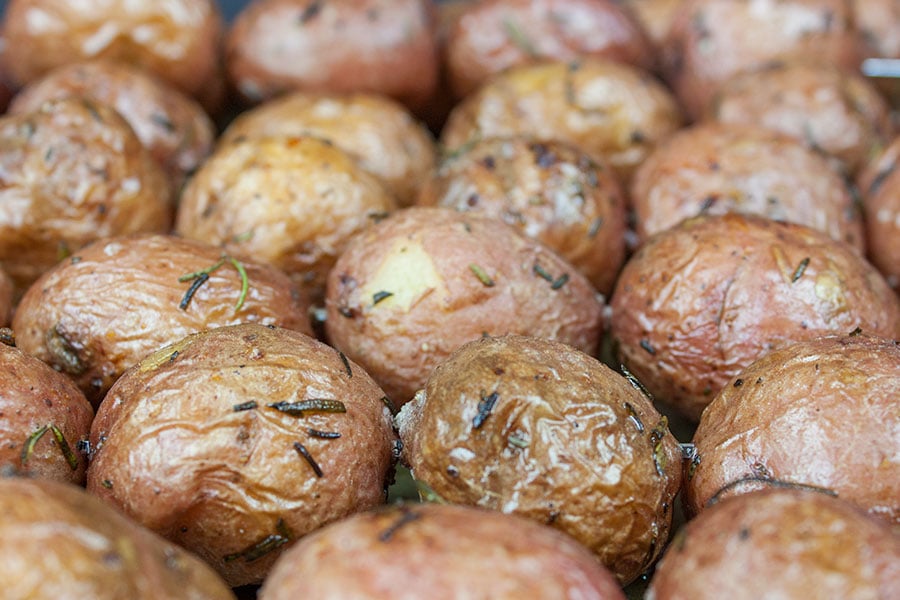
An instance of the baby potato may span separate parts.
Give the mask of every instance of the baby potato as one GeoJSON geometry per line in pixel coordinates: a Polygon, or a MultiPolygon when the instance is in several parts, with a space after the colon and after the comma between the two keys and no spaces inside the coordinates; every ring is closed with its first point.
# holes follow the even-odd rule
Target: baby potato
{"type": "Polygon", "coordinates": [[[360,367],[335,350],[297,331],[246,323],[198,332],[149,355],[118,379],[99,409],[91,430],[92,459],[88,471],[87,488],[140,523],[207,560],[232,586],[260,583],[285,546],[326,523],[384,502],[387,479],[392,475],[394,435],[382,391],[360,367]]]}
{"type": "Polygon", "coordinates": [[[867,238],[869,260],[878,268],[893,288],[900,289],[900,172],[897,168],[900,164],[900,136],[894,140],[865,167],[859,178],[859,185],[863,198],[863,208],[867,238]]]}

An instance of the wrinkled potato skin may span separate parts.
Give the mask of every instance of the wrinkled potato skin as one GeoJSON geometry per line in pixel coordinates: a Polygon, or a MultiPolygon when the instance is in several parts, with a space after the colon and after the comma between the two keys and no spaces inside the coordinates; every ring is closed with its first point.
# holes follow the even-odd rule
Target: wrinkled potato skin
{"type": "Polygon", "coordinates": [[[895,138],[893,142],[868,165],[862,172],[859,179],[863,200],[869,259],[887,279],[890,285],[896,289],[900,288],[900,169],[900,138],[895,138]]]}
{"type": "Polygon", "coordinates": [[[559,342],[518,336],[476,340],[461,347],[433,371],[423,391],[402,409],[397,419],[405,457],[417,480],[423,481],[439,496],[451,503],[474,505],[530,518],[565,532],[587,547],[615,574],[622,585],[633,581],[657,558],[669,536],[675,497],[681,482],[681,449],[650,400],[614,371],[593,358],[559,342]],[[484,422],[476,428],[480,402],[493,392],[499,396],[484,422]],[[528,444],[524,449],[509,441],[512,435],[528,444]]]}
{"type": "Polygon", "coordinates": [[[45,101],[72,96],[82,96],[110,105],[125,118],[143,144],[168,174],[174,189],[178,190],[186,178],[195,171],[211,151],[215,132],[213,123],[198,103],[162,79],[149,72],[123,62],[102,59],[61,66],[27,86],[16,95],[9,109],[13,115],[38,110],[45,101]]]}
{"type": "Polygon", "coordinates": [[[45,103],[38,112],[0,118],[0,263],[16,285],[17,298],[43,273],[67,255],[100,238],[143,231],[164,232],[171,228],[172,212],[169,183],[164,174],[121,116],[109,107],[82,99],[66,99],[45,103]]]}
{"type": "Polygon", "coordinates": [[[13,311],[13,300],[14,286],[12,281],[2,268],[0,268],[0,327],[4,327],[8,325],[13,311]]]}
{"type": "Polygon", "coordinates": [[[525,235],[536,239],[558,253],[586,276],[599,292],[609,294],[625,256],[626,203],[621,187],[612,171],[570,145],[555,141],[539,142],[523,137],[511,138],[490,138],[477,142],[468,152],[445,158],[424,188],[418,202],[422,206],[438,205],[464,212],[477,212],[501,219],[525,235]]]}
{"type": "Polygon", "coordinates": [[[279,531],[279,519],[292,540],[340,517],[381,504],[392,461],[393,432],[390,412],[382,400],[383,392],[357,364],[343,360],[337,351],[301,333],[251,323],[196,333],[152,354],[121,377],[99,409],[91,431],[91,443],[95,449],[88,472],[88,489],[152,530],[198,554],[234,586],[261,582],[281,551],[271,552],[254,561],[224,558],[242,552],[279,531]],[[301,417],[288,415],[266,405],[283,401],[296,402],[310,398],[328,398],[344,403],[346,413],[311,412],[301,417]],[[320,478],[293,445],[302,443],[322,471],[320,478]],[[340,433],[336,439],[315,438],[306,429],[340,433]],[[255,400],[257,408],[235,412],[233,406],[255,400]]]}
{"type": "Polygon", "coordinates": [[[103,600],[169,598],[175,600],[227,600],[235,598],[233,593],[210,567],[189,553],[141,527],[78,487],[51,481],[15,477],[0,479],[0,552],[5,558],[0,564],[0,577],[4,582],[4,594],[10,598],[88,598],[103,600]]]}
{"type": "Polygon", "coordinates": [[[32,476],[83,485],[88,456],[77,446],[78,441],[87,440],[94,413],[92,408],[81,392],[68,377],[57,372],[41,361],[15,348],[0,344],[0,467],[32,476]],[[43,427],[51,424],[57,426],[78,462],[74,470],[69,463],[50,430],[39,439],[24,464],[22,460],[23,449],[30,436],[43,427]]]}
{"type": "Polygon", "coordinates": [[[710,104],[708,118],[719,122],[762,126],[786,134],[803,142],[812,149],[832,157],[846,173],[853,174],[892,138],[893,130],[889,106],[872,83],[859,75],[825,63],[790,61],[786,62],[776,61],[757,70],[742,73],[724,82],[710,104]]]}
{"type": "Polygon", "coordinates": [[[615,0],[629,10],[645,30],[655,47],[660,47],[666,38],[677,14],[685,0],[615,0]]]}
{"type": "Polygon", "coordinates": [[[459,103],[451,113],[441,135],[442,146],[452,151],[478,138],[529,135],[539,139],[556,139],[573,144],[597,159],[611,165],[622,183],[626,183],[635,169],[658,141],[676,130],[682,123],[680,110],[670,92],[652,76],[627,65],[596,59],[587,59],[572,63],[554,63],[516,67],[494,77],[491,81],[459,103]]]}
{"type": "Polygon", "coordinates": [[[659,399],[695,421],[717,392],[761,355],[794,342],[830,334],[846,334],[859,327],[867,333],[891,338],[900,336],[900,301],[877,271],[850,247],[809,228],[748,215],[730,214],[714,217],[696,217],[650,239],[624,267],[613,294],[611,325],[620,360],[659,399]]]}
{"type": "Polygon", "coordinates": [[[736,600],[755,600],[761,598],[850,598],[883,599],[900,597],[900,539],[886,524],[870,517],[850,504],[819,492],[773,489],[723,500],[687,524],[685,529],[678,533],[657,567],[646,596],[647,600],[703,600],[727,597],[736,600]]]}
{"type": "Polygon", "coordinates": [[[413,204],[421,186],[429,176],[436,162],[436,151],[431,133],[400,104],[388,98],[373,94],[355,94],[345,95],[296,92],[267,102],[253,109],[241,113],[228,127],[219,140],[221,145],[243,137],[247,138],[279,135],[316,137],[327,140],[354,158],[362,169],[379,178],[402,207],[413,204]]]}
{"type": "Polygon", "coordinates": [[[441,600],[453,598],[583,598],[595,600],[624,600],[624,596],[612,576],[583,548],[562,534],[524,519],[469,507],[433,504],[395,506],[353,516],[310,535],[285,553],[260,591],[260,600],[287,600],[299,598],[339,598],[411,600],[421,598],[424,590],[430,598],[441,600]]]}
{"type": "Polygon", "coordinates": [[[270,137],[239,140],[218,149],[191,180],[183,193],[176,220],[176,231],[183,236],[220,246],[229,253],[274,265],[289,275],[307,292],[314,303],[322,301],[327,274],[350,239],[368,227],[373,221],[396,208],[396,203],[376,178],[366,172],[347,154],[325,141],[308,137],[270,137]]]}
{"type": "Polygon", "coordinates": [[[328,276],[326,333],[333,344],[362,365],[399,407],[424,386],[430,371],[460,345],[485,334],[494,335],[512,333],[557,339],[591,354],[596,349],[602,330],[602,302],[588,281],[559,256],[537,242],[523,237],[508,225],[485,216],[432,207],[414,207],[401,210],[352,239],[328,276]],[[556,289],[532,270],[537,263],[555,279],[568,274],[569,280],[556,289]],[[483,282],[473,269],[481,269],[488,278],[483,282]],[[394,294],[375,302],[376,296],[382,292],[394,294]]]}
{"type": "Polygon", "coordinates": [[[703,414],[693,439],[699,460],[685,486],[685,508],[695,515],[722,486],[747,477],[766,477],[834,490],[838,496],[889,522],[900,525],[900,463],[892,459],[900,445],[900,417],[896,409],[896,394],[900,387],[900,347],[892,340],[859,335],[852,337],[827,337],[791,345],[766,355],[741,372],[737,378],[724,387],[703,414]],[[798,431],[817,433],[797,436],[798,431]]]}
{"type": "Polygon", "coordinates": [[[749,125],[707,123],[683,129],[660,143],[639,168],[632,182],[630,198],[635,217],[635,229],[639,240],[644,241],[652,234],[668,229],[684,219],[701,214],[717,215],[732,212],[761,215],[772,219],[798,223],[824,232],[834,239],[847,242],[862,253],[865,241],[863,222],[847,184],[831,167],[826,159],[805,147],[802,143],[777,132],[749,125]]]}
{"type": "Polygon", "coordinates": [[[306,304],[286,276],[272,267],[249,261],[241,262],[248,275],[249,287],[241,309],[235,312],[243,281],[234,266],[228,262],[212,273],[209,278],[195,293],[185,310],[179,306],[192,282],[179,282],[179,277],[210,267],[219,261],[223,251],[213,246],[165,235],[138,235],[99,241],[53,268],[34,284],[23,298],[14,316],[13,323],[18,347],[71,376],[92,403],[96,405],[120,374],[148,353],[198,330],[246,322],[283,326],[311,334],[306,304]]]}
{"type": "Polygon", "coordinates": [[[473,91],[496,74],[511,67],[549,60],[567,61],[585,57],[597,57],[625,63],[647,70],[654,67],[654,56],[648,38],[633,16],[611,0],[486,0],[474,3],[455,20],[449,30],[446,44],[445,59],[451,86],[457,97],[462,97],[473,91]]]}
{"type": "Polygon", "coordinates": [[[428,0],[253,0],[236,18],[227,37],[226,64],[231,82],[248,101],[257,102],[293,90],[338,93],[371,92],[394,98],[414,110],[423,109],[437,87],[438,61],[434,8],[428,0]]]}

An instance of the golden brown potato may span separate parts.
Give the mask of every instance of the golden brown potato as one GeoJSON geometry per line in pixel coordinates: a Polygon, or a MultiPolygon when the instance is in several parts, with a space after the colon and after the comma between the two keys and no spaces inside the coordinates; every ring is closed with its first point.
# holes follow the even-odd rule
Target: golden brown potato
{"type": "Polygon", "coordinates": [[[625,265],[612,296],[611,330],[618,347],[618,357],[646,386],[654,396],[695,421],[717,393],[738,373],[764,354],[794,342],[831,334],[846,334],[856,329],[889,338],[900,337],[900,301],[878,272],[851,247],[808,227],[735,213],[725,215],[696,217],[651,238],[625,265]]]}
{"type": "Polygon", "coordinates": [[[425,180],[429,177],[436,161],[436,151],[431,133],[401,105],[387,97],[364,93],[344,95],[295,92],[267,102],[238,116],[220,137],[219,145],[242,138],[285,135],[296,136],[311,136],[327,140],[354,158],[362,169],[378,178],[403,207],[412,204],[425,180]]]}
{"type": "Polygon", "coordinates": [[[679,9],[663,46],[661,59],[668,79],[689,116],[699,118],[720,85],[736,73],[758,67],[776,59],[806,59],[830,63],[849,70],[857,69],[860,57],[860,48],[857,31],[854,26],[851,5],[848,0],[783,0],[776,2],[765,0],[686,0],[684,6],[679,9]]]}
{"type": "Polygon", "coordinates": [[[583,548],[569,538],[551,529],[514,516],[462,506],[419,504],[396,506],[353,516],[312,534],[284,553],[260,591],[260,600],[286,600],[300,598],[338,598],[415,600],[425,595],[437,599],[464,598],[589,598],[595,600],[624,600],[624,596],[612,576],[583,548]]]}
{"type": "Polygon", "coordinates": [[[573,146],[557,141],[538,142],[524,137],[483,139],[459,153],[445,157],[423,190],[418,203],[424,206],[438,205],[464,212],[479,212],[502,220],[557,252],[588,278],[599,292],[609,294],[625,256],[626,202],[620,186],[613,172],[573,146]]]}
{"type": "Polygon", "coordinates": [[[900,538],[884,523],[871,518],[848,503],[820,492],[774,489],[728,499],[714,506],[687,524],[685,529],[677,534],[657,568],[646,596],[648,600],[699,600],[728,598],[736,600],[757,600],[761,598],[858,598],[884,599],[900,597],[900,538]]]}
{"type": "Polygon", "coordinates": [[[104,600],[169,598],[175,600],[226,600],[235,598],[231,591],[212,569],[194,556],[141,527],[78,487],[58,482],[15,477],[0,479],[0,550],[5,559],[0,562],[0,577],[4,582],[4,595],[9,598],[88,598],[104,600]]]}
{"type": "Polygon", "coordinates": [[[84,483],[87,460],[84,444],[87,440],[94,413],[90,404],[70,379],[54,370],[43,362],[13,347],[0,344],[0,470],[8,469],[23,474],[81,485],[84,483]]]}
{"type": "Polygon", "coordinates": [[[9,324],[13,309],[13,293],[14,289],[13,282],[2,268],[0,268],[0,327],[4,327],[9,324]]]}
{"type": "Polygon", "coordinates": [[[396,208],[396,203],[376,178],[363,170],[349,155],[325,141],[309,136],[282,136],[239,139],[218,149],[191,180],[183,192],[176,220],[176,231],[183,236],[221,246],[226,252],[253,260],[266,262],[283,270],[305,289],[315,304],[323,300],[326,275],[351,237],[396,208]]]}
{"type": "Polygon", "coordinates": [[[586,57],[610,59],[650,70],[654,67],[654,55],[648,38],[633,16],[611,0],[485,0],[473,3],[456,18],[449,30],[446,44],[445,57],[450,84],[457,97],[463,97],[500,72],[514,66],[550,60],[566,61],[586,57]]]}
{"type": "Polygon", "coordinates": [[[465,344],[432,371],[424,390],[402,408],[396,420],[404,447],[403,454],[415,477],[446,502],[474,505],[530,518],[563,531],[591,550],[623,585],[633,581],[653,563],[669,538],[675,498],[681,482],[681,449],[651,401],[625,379],[595,359],[563,343],[517,335],[476,340],[465,344]]]}
{"type": "Polygon", "coordinates": [[[497,76],[454,108],[441,135],[441,143],[451,152],[480,138],[526,134],[543,140],[556,139],[571,143],[599,160],[610,163],[622,183],[628,182],[632,173],[658,141],[677,129],[683,120],[672,94],[651,75],[628,65],[595,59],[586,59],[568,64],[559,62],[513,68],[497,76]]]}
{"type": "Polygon", "coordinates": [[[887,279],[890,285],[896,289],[900,288],[900,172],[897,168],[900,164],[900,138],[895,138],[888,147],[871,161],[862,172],[859,179],[863,202],[869,259],[887,279]]]}
{"type": "Polygon", "coordinates": [[[365,367],[398,406],[408,401],[424,385],[431,370],[461,344],[485,335],[521,334],[556,339],[590,353],[596,349],[602,330],[601,314],[603,303],[585,277],[541,243],[524,237],[503,222],[478,214],[459,213],[447,208],[417,207],[403,209],[353,238],[328,276],[326,333],[333,344],[365,367]]]}
{"type": "Polygon", "coordinates": [[[122,372],[153,350],[202,329],[246,322],[283,326],[310,334],[308,307],[284,273],[254,261],[234,261],[215,246],[164,235],[140,235],[98,241],[50,270],[29,289],[15,313],[13,323],[18,347],[72,377],[95,406],[122,372]],[[241,290],[246,280],[246,293],[241,290]]]}
{"type": "Polygon", "coordinates": [[[862,253],[865,245],[863,221],[850,190],[841,176],[832,169],[827,160],[797,141],[777,132],[751,125],[707,123],[680,130],[659,144],[639,168],[632,182],[630,198],[635,218],[635,227],[638,239],[644,242],[650,235],[672,227],[682,220],[700,214],[716,215],[731,212],[762,215],[774,219],[802,224],[824,232],[834,239],[847,242],[862,253]]]}
{"type": "Polygon", "coordinates": [[[686,481],[685,507],[690,513],[698,513],[719,489],[743,479],[756,480],[770,479],[824,488],[891,523],[900,525],[900,463],[894,459],[900,446],[900,417],[896,402],[900,381],[900,346],[893,340],[857,334],[846,337],[831,336],[798,343],[770,352],[739,373],[719,393],[703,413],[693,439],[697,451],[686,481]]]}
{"type": "Polygon", "coordinates": [[[215,132],[213,123],[198,103],[167,82],[148,71],[124,62],[102,59],[61,66],[29,84],[17,94],[9,109],[10,113],[23,113],[38,110],[45,101],[72,96],[87,97],[115,108],[132,127],[140,140],[166,172],[177,191],[186,178],[196,170],[211,150],[215,132]]]}
{"type": "Polygon", "coordinates": [[[680,8],[686,0],[615,0],[629,10],[630,10],[640,25],[644,28],[653,44],[657,47],[662,45],[680,8]]]}
{"type": "Polygon", "coordinates": [[[47,269],[84,246],[100,238],[142,231],[165,232],[171,227],[173,209],[169,181],[121,116],[110,107],[84,99],[69,98],[44,103],[38,111],[0,118],[0,263],[16,284],[18,297],[47,269]]]}
{"type": "Polygon", "coordinates": [[[422,109],[432,96],[437,84],[438,61],[433,8],[430,0],[262,0],[255,0],[247,4],[235,20],[228,35],[226,49],[226,64],[230,80],[246,100],[256,102],[293,90],[342,93],[367,92],[382,94],[398,100],[414,110],[422,109]]]}
{"type": "Polygon", "coordinates": [[[118,380],[99,409],[91,431],[93,453],[88,472],[88,490],[111,503],[142,524],[199,555],[220,572],[231,586],[261,582],[284,546],[333,520],[381,504],[392,468],[395,437],[382,391],[362,369],[337,351],[299,332],[252,323],[208,330],[189,336],[146,357],[118,380]]]}

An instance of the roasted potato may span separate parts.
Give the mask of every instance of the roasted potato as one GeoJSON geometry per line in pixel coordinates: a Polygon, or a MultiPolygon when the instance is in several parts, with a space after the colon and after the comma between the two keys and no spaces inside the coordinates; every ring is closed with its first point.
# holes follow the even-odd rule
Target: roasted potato
{"type": "Polygon", "coordinates": [[[900,301],[879,273],[850,246],[804,226],[733,213],[719,216],[700,216],[652,237],[625,265],[612,295],[611,333],[618,347],[617,356],[654,396],[695,421],[717,393],[738,373],[764,354],[794,342],[830,334],[846,334],[856,329],[889,338],[900,337],[900,301]]]}
{"type": "Polygon", "coordinates": [[[770,479],[824,488],[895,525],[900,524],[900,463],[894,459],[900,446],[900,414],[895,403],[900,384],[900,347],[896,341],[857,334],[846,337],[832,336],[801,342],[770,352],[746,368],[724,387],[703,413],[693,439],[696,452],[685,483],[685,503],[687,511],[697,514],[719,489],[743,479],[770,479]]]}
{"type": "Polygon", "coordinates": [[[595,600],[625,600],[612,575],[572,539],[551,529],[514,516],[469,507],[431,504],[397,506],[356,515],[324,528],[302,540],[281,557],[260,591],[260,600],[285,600],[298,598],[417,599],[424,595],[439,600],[455,598],[587,598],[595,600]]]}
{"type": "Polygon", "coordinates": [[[362,369],[339,352],[297,331],[246,323],[195,333],[144,358],[117,381],[99,408],[91,432],[92,457],[88,472],[87,488],[144,525],[204,558],[233,586],[261,582],[284,546],[332,520],[383,503],[386,483],[391,474],[395,439],[382,391],[362,369]]]}
{"type": "MultiPolygon", "coordinates": [[[[866,58],[900,58],[900,5],[894,0],[852,0],[855,22],[863,41],[863,53],[866,58]]],[[[895,109],[900,108],[900,85],[895,77],[885,77],[872,80],[886,96],[895,109]]]]}
{"type": "Polygon", "coordinates": [[[5,557],[0,563],[0,577],[4,582],[3,595],[8,598],[89,598],[99,600],[149,600],[159,598],[194,600],[234,599],[232,592],[213,570],[194,556],[143,528],[76,486],[52,481],[16,477],[0,479],[0,552],[5,557]]]}
{"type": "Polygon", "coordinates": [[[900,597],[900,539],[886,524],[870,517],[850,504],[822,493],[787,489],[771,489],[724,500],[688,523],[675,537],[657,567],[646,596],[647,600],[699,600],[729,598],[736,600],[757,600],[761,598],[860,598],[884,599],[900,597]]]}
{"type": "Polygon", "coordinates": [[[868,249],[868,257],[887,279],[890,285],[896,289],[900,288],[900,172],[897,168],[900,164],[900,137],[893,140],[885,150],[877,155],[866,167],[861,174],[859,179],[863,202],[868,249]]]}
{"type": "Polygon", "coordinates": [[[447,208],[415,207],[403,209],[353,238],[328,275],[326,334],[333,344],[365,367],[398,406],[408,401],[424,385],[431,370],[461,344],[484,335],[519,334],[553,338],[590,353],[596,349],[602,330],[601,314],[603,303],[585,277],[560,257],[536,241],[524,237],[503,222],[478,214],[459,213],[447,208]]]}
{"type": "Polygon", "coordinates": [[[417,480],[427,485],[430,492],[451,503],[473,505],[527,517],[567,533],[592,551],[623,585],[633,581],[653,563],[669,538],[675,498],[681,482],[681,449],[650,400],[625,379],[594,358],[560,342],[531,337],[505,336],[475,340],[462,346],[432,371],[424,389],[396,416],[405,458],[417,480]]]}
{"type": "Polygon", "coordinates": [[[51,269],[26,292],[13,318],[17,346],[72,377],[95,406],[122,372],[153,350],[202,329],[247,322],[284,326],[311,334],[307,304],[284,274],[269,266],[252,261],[237,261],[214,246],[165,235],[141,235],[99,240],[51,269]]]}
{"type": "Polygon", "coordinates": [[[677,13],[686,0],[615,0],[629,10],[645,30],[655,47],[660,47],[666,38],[677,13]]]}
{"type": "Polygon", "coordinates": [[[2,268],[0,268],[0,327],[4,327],[9,324],[13,309],[13,296],[14,286],[12,281],[2,268]]]}
{"type": "Polygon", "coordinates": [[[94,413],[92,407],[71,380],[39,360],[13,347],[0,344],[0,451],[0,469],[80,485],[84,483],[87,460],[84,444],[87,440],[94,413]]]}
{"type": "Polygon", "coordinates": [[[111,107],[85,99],[70,98],[43,103],[39,111],[0,117],[0,264],[14,280],[17,298],[45,271],[62,259],[97,239],[140,231],[165,232],[171,227],[173,209],[169,182],[161,169],[142,145],[127,122],[111,107]]]}
{"type": "Polygon", "coordinates": [[[314,303],[323,301],[326,275],[351,237],[396,208],[396,202],[375,177],[366,172],[347,154],[326,141],[307,135],[239,139],[218,149],[185,188],[176,217],[176,231],[183,236],[220,246],[227,252],[252,260],[267,262],[286,272],[307,292],[314,303]]]}
{"type": "Polygon", "coordinates": [[[464,212],[479,212],[502,220],[518,229],[522,234],[536,239],[557,252],[587,277],[599,292],[609,294],[625,256],[626,201],[621,187],[612,171],[575,147],[556,141],[539,142],[525,137],[481,139],[465,151],[445,157],[423,189],[417,204],[427,206],[438,205],[464,212]]]}
{"type": "Polygon", "coordinates": [[[682,220],[700,214],[716,215],[733,212],[762,215],[773,219],[802,224],[824,232],[834,239],[845,241],[862,253],[865,242],[863,221],[847,183],[832,169],[827,160],[790,137],[758,126],[729,124],[707,123],[680,130],[659,144],[638,169],[632,182],[630,197],[638,240],[643,241],[653,234],[672,227],[682,220]]]}

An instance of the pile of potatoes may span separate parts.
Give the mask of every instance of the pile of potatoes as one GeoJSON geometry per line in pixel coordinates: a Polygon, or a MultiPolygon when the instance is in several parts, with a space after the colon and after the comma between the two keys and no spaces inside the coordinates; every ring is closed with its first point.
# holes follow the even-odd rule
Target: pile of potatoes
{"type": "Polygon", "coordinates": [[[891,0],[251,0],[230,23],[214,0],[158,2],[10,0],[0,30],[5,113],[0,118],[0,533],[9,560],[0,567],[14,597],[179,598],[621,598],[900,597],[900,179],[899,95],[889,81],[862,76],[863,58],[900,58],[900,14],[891,0]]]}

